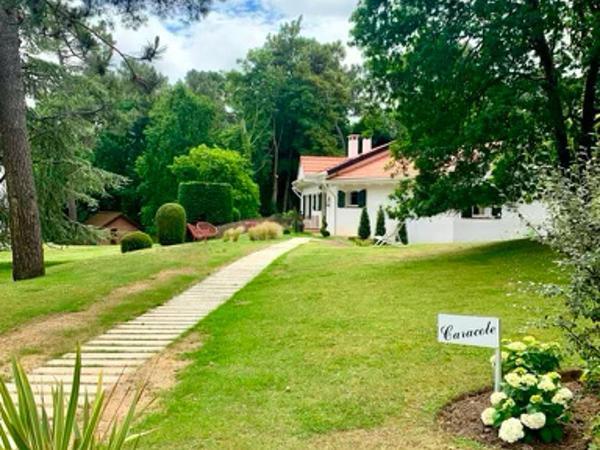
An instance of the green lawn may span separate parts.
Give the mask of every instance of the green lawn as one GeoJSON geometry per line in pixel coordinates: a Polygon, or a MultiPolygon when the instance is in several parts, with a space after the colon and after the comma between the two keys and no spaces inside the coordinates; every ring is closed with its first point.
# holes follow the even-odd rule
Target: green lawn
{"type": "MultiPolygon", "coordinates": [[[[47,275],[40,278],[14,283],[10,275],[10,255],[6,251],[0,253],[0,335],[18,327],[27,329],[28,323],[42,321],[57,314],[82,311],[94,306],[94,316],[82,326],[61,331],[65,336],[51,336],[53,342],[44,342],[44,348],[14,348],[13,354],[42,352],[46,354],[59,353],[72,347],[76,341],[85,339],[100,332],[116,322],[128,319],[166,300],[195,281],[204,277],[217,267],[267,245],[263,243],[251,242],[245,237],[237,243],[214,241],[166,247],[155,246],[151,249],[121,255],[118,246],[103,246],[52,248],[46,249],[47,275]]],[[[0,349],[0,353],[6,357],[6,349],[0,349]]]]}
{"type": "Polygon", "coordinates": [[[538,321],[553,308],[552,303],[522,291],[519,282],[553,279],[551,254],[537,244],[521,241],[479,246],[415,246],[404,248],[365,248],[323,241],[310,243],[286,255],[197,327],[206,337],[204,347],[189,355],[193,362],[184,370],[176,387],[164,396],[162,407],[143,422],[141,428],[154,430],[140,446],[145,449],[249,448],[381,448],[424,449],[479,448],[476,444],[457,440],[435,428],[435,413],[453,396],[491,383],[490,350],[436,344],[436,315],[439,311],[501,316],[506,337],[533,334],[541,338],[557,337],[554,331],[540,327],[538,321]]]}

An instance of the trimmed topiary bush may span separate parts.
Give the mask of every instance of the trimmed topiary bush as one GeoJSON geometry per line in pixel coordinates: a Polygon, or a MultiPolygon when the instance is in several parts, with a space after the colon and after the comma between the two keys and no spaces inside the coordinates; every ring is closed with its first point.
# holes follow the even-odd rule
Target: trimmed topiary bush
{"type": "Polygon", "coordinates": [[[328,228],[328,225],[325,217],[323,217],[322,222],[322,224],[320,230],[321,235],[326,238],[330,236],[330,233],[327,228],[328,228]]]}
{"type": "Polygon", "coordinates": [[[216,225],[233,222],[233,210],[232,189],[231,185],[224,183],[215,183],[195,182],[180,182],[178,200],[185,210],[189,222],[194,223],[200,221],[205,221],[216,225]]]}
{"type": "Polygon", "coordinates": [[[385,236],[386,234],[385,219],[385,213],[382,207],[380,205],[377,213],[376,226],[375,236],[385,236]]]}
{"type": "Polygon", "coordinates": [[[158,240],[161,245],[173,245],[183,243],[185,240],[186,228],[186,212],[182,206],[176,203],[166,203],[159,208],[156,214],[155,220],[156,224],[158,240]]]}
{"type": "Polygon", "coordinates": [[[365,240],[369,238],[371,234],[371,229],[369,216],[366,208],[363,208],[361,213],[360,222],[358,230],[358,235],[360,239],[365,240]]]}
{"type": "Polygon", "coordinates": [[[127,234],[122,238],[121,243],[121,252],[125,253],[148,248],[151,248],[153,244],[151,237],[147,234],[143,232],[139,231],[135,231],[127,234]]]}

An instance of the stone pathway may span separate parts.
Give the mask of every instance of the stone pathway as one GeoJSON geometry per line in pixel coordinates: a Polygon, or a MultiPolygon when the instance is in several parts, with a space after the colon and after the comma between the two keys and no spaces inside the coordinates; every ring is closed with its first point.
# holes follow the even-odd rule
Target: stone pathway
{"type": "MultiPolygon", "coordinates": [[[[223,268],[169,301],[128,322],[120,324],[105,333],[86,343],[81,347],[82,367],[82,386],[79,401],[83,402],[86,392],[92,399],[101,373],[104,389],[111,389],[122,375],[132,373],[206,316],[225,302],[247,284],[277,258],[309,240],[305,238],[292,238],[246,256],[223,268]]],[[[65,392],[70,392],[76,353],[68,353],[57,359],[48,361],[45,365],[32,371],[29,375],[36,402],[40,405],[51,405],[51,391],[59,383],[63,383],[65,392]]],[[[15,384],[8,384],[9,390],[16,394],[15,384]]]]}

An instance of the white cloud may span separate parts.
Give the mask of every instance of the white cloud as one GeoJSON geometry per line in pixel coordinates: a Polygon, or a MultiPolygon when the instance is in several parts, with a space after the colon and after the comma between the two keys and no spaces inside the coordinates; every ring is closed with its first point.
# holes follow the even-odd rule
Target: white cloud
{"type": "MultiPolygon", "coordinates": [[[[250,49],[261,46],[269,33],[275,33],[282,23],[303,16],[304,34],[317,39],[322,42],[341,41],[347,43],[351,26],[349,22],[350,15],[355,5],[355,0],[305,0],[301,2],[297,0],[230,0],[221,4],[202,21],[194,23],[183,29],[151,17],[148,23],[136,30],[127,29],[119,25],[114,32],[118,46],[128,52],[136,54],[146,42],[151,41],[158,35],[166,49],[161,59],[156,61],[155,66],[173,81],[183,78],[186,72],[192,69],[203,70],[228,70],[235,67],[237,60],[243,58],[250,49]]],[[[348,64],[359,63],[361,58],[357,49],[349,48],[346,60],[348,64]]]]}

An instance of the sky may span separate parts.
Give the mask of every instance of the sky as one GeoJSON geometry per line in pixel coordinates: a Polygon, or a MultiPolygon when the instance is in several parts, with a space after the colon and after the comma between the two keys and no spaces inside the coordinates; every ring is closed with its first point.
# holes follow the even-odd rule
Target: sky
{"type": "Polygon", "coordinates": [[[139,54],[140,49],[145,43],[153,41],[155,36],[159,35],[161,44],[167,49],[160,59],[155,62],[155,66],[173,82],[184,77],[187,71],[192,69],[221,71],[235,68],[239,59],[244,57],[249,50],[263,45],[268,34],[277,32],[281,24],[303,16],[303,34],[323,42],[342,41],[347,47],[346,64],[360,64],[361,57],[358,49],[347,46],[351,25],[349,19],[358,0],[217,0],[212,11],[204,19],[188,26],[172,21],[162,21],[153,17],[141,28],[134,30],[117,25],[114,35],[119,48],[133,54],[139,54]]]}

